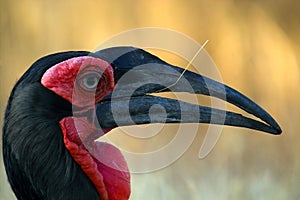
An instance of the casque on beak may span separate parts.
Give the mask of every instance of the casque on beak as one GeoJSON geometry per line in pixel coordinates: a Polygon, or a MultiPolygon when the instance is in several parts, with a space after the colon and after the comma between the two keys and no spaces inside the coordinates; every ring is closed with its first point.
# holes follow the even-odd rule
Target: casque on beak
{"type": "Polygon", "coordinates": [[[157,57],[141,49],[130,47],[113,47],[115,48],[106,49],[93,53],[91,56],[100,57],[113,65],[116,88],[96,105],[96,113],[98,125],[102,128],[112,128],[120,126],[125,126],[137,124],[162,123],[208,123],[248,128],[276,135],[282,133],[281,129],[275,120],[261,107],[244,95],[228,86],[196,73],[186,70],[181,79],[175,84],[184,69],[168,64],[157,57]],[[207,107],[167,98],[152,96],[151,93],[159,93],[168,91],[177,92],[185,92],[193,94],[202,94],[218,98],[228,102],[257,117],[260,121],[249,118],[237,113],[207,107]],[[154,104],[159,104],[165,108],[166,117],[159,109],[149,115],[149,110],[154,104]]]}

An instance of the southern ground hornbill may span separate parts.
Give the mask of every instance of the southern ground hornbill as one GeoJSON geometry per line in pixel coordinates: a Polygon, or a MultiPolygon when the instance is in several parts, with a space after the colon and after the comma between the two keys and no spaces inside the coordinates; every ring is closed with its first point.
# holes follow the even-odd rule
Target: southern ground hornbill
{"type": "Polygon", "coordinates": [[[183,81],[179,80],[177,84],[173,84],[184,70],[171,65],[144,50],[131,47],[116,47],[98,51],[93,53],[84,51],[56,53],[42,58],[35,62],[20,79],[16,84],[10,96],[5,114],[3,129],[3,157],[8,179],[17,198],[21,200],[33,200],[38,199],[69,200],[84,199],[93,200],[100,199],[121,200],[128,199],[130,195],[130,175],[124,158],[117,148],[107,143],[95,141],[100,137],[115,127],[138,124],[159,123],[210,123],[249,128],[275,134],[281,134],[281,128],[270,115],[255,103],[234,89],[213,80],[187,70],[183,76],[193,90],[188,91],[183,81]],[[215,109],[176,100],[150,95],[155,93],[170,91],[175,92],[190,92],[213,96],[233,104],[260,119],[259,121],[232,112],[215,109]],[[166,117],[162,118],[159,110],[148,115],[150,107],[155,104],[161,104],[165,109],[166,117]]]}

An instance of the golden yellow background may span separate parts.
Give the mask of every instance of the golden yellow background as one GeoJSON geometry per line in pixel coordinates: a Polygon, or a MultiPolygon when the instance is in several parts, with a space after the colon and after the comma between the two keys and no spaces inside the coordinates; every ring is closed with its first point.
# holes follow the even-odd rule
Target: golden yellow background
{"type": "MultiPolygon", "coordinates": [[[[151,0],[147,1],[137,0],[88,0],[47,1],[35,0],[6,1],[0,0],[0,7],[0,111],[2,117],[9,94],[15,82],[36,59],[50,53],[69,50],[93,50],[98,44],[114,35],[126,30],[151,26],[172,29],[190,36],[200,43],[210,40],[206,48],[216,63],[225,83],[242,92],[264,107],[281,125],[284,133],[280,136],[273,136],[255,131],[237,128],[224,127],[222,135],[212,153],[203,160],[198,160],[197,155],[204,136],[199,134],[184,156],[172,165],[162,170],[150,174],[132,175],[132,200],[158,199],[250,199],[300,199],[300,161],[299,157],[300,147],[300,94],[299,89],[300,17],[300,3],[292,0],[279,1],[245,1],[225,0],[221,1],[183,0],[151,0]]],[[[0,199],[7,200],[15,199],[7,182],[1,155],[0,176],[0,199]]]]}

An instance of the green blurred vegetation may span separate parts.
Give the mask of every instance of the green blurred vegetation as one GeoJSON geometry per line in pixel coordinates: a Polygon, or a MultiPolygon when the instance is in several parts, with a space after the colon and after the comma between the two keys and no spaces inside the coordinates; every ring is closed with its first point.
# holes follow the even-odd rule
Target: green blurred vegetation
{"type": "MultiPolygon", "coordinates": [[[[135,200],[144,199],[245,199],[300,199],[300,164],[298,152],[300,152],[300,102],[299,80],[300,30],[300,2],[291,0],[279,1],[240,1],[230,0],[222,1],[192,0],[188,1],[176,0],[159,1],[117,0],[106,1],[102,0],[44,1],[35,0],[11,1],[0,0],[0,111],[2,116],[10,92],[15,82],[34,61],[44,55],[55,52],[69,50],[93,50],[99,43],[120,32],[135,28],[152,26],[172,29],[190,36],[202,44],[206,39],[211,40],[206,48],[218,66],[224,82],[250,97],[261,105],[275,117],[283,128],[283,134],[277,137],[249,130],[225,127],[217,145],[211,154],[203,160],[198,160],[197,156],[203,137],[200,132],[196,139],[184,156],[171,166],[154,173],[139,175],[133,175],[132,182],[133,191],[131,199],[135,200]]],[[[0,199],[9,200],[15,199],[6,180],[1,157],[0,172],[0,199]]]]}

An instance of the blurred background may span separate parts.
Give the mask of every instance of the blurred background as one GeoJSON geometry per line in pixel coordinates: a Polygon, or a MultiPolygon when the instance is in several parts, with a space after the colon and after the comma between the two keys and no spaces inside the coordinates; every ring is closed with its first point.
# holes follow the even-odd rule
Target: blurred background
{"type": "MultiPolygon", "coordinates": [[[[175,30],[191,37],[201,44],[206,40],[210,40],[206,48],[217,65],[225,83],[240,91],[264,107],[279,122],[284,132],[279,137],[245,129],[224,127],[221,137],[213,151],[203,160],[198,160],[198,152],[204,136],[200,130],[193,143],[183,156],[169,167],[152,173],[132,175],[132,200],[171,199],[273,199],[300,199],[300,161],[299,157],[300,147],[300,103],[299,77],[300,29],[300,3],[292,0],[278,1],[237,1],[233,0],[215,1],[194,0],[186,1],[178,0],[152,1],[116,0],[105,1],[97,0],[85,1],[81,0],[65,1],[14,0],[8,1],[0,0],[0,112],[2,117],[11,89],[16,81],[37,58],[57,51],[76,50],[94,50],[98,44],[116,34],[133,28],[154,27],[161,27],[175,30]]],[[[14,200],[15,198],[6,179],[1,152],[0,161],[0,200],[14,200]]],[[[160,135],[166,135],[166,140],[172,138],[172,127],[163,131],[160,135]]],[[[176,60],[163,55],[166,61],[179,65],[176,60]]],[[[205,130],[208,125],[200,125],[201,130],[205,130]]]]}

